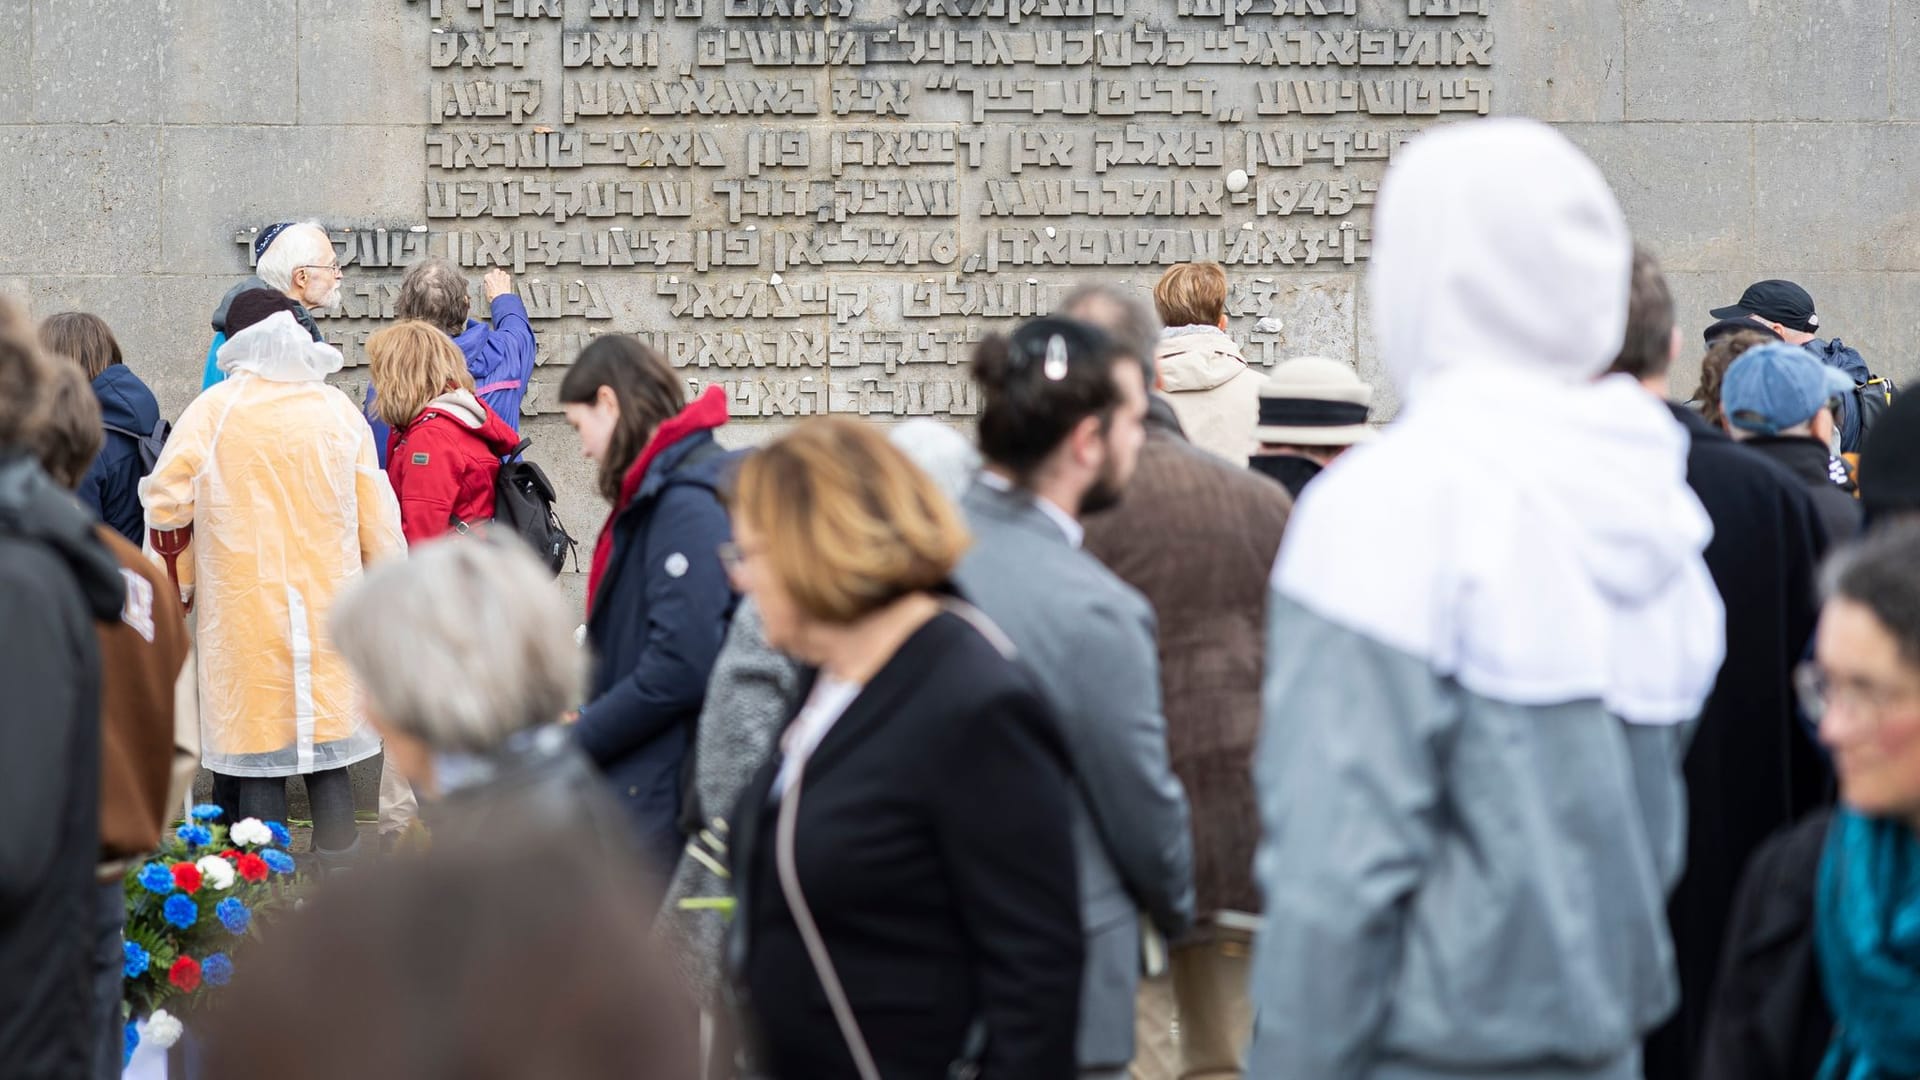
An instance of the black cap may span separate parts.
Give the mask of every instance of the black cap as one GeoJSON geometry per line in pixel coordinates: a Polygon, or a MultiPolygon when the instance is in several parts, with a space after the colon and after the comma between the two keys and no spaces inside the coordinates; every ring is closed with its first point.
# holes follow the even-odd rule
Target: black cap
{"type": "Polygon", "coordinates": [[[1752,314],[1803,333],[1815,333],[1819,325],[1812,298],[1805,289],[1790,281],[1771,279],[1749,285],[1736,305],[1713,309],[1710,314],[1719,319],[1739,319],[1752,314]]]}
{"type": "Polygon", "coordinates": [[[1704,333],[1705,343],[1710,347],[1719,339],[1741,332],[1751,332],[1778,340],[1783,340],[1780,335],[1769,326],[1744,316],[1733,318],[1723,318],[1709,326],[1704,333]]]}
{"type": "Polygon", "coordinates": [[[228,308],[227,331],[229,338],[279,312],[297,313],[299,306],[295,301],[281,293],[270,289],[254,289],[245,291],[236,296],[228,308]]]}

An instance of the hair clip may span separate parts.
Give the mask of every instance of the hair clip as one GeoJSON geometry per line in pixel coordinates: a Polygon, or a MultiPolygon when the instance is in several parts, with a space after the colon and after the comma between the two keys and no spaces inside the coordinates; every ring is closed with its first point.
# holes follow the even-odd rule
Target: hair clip
{"type": "Polygon", "coordinates": [[[1050,381],[1059,382],[1067,377],[1069,366],[1069,356],[1067,346],[1062,336],[1056,333],[1048,339],[1043,367],[1043,375],[1050,381]]]}

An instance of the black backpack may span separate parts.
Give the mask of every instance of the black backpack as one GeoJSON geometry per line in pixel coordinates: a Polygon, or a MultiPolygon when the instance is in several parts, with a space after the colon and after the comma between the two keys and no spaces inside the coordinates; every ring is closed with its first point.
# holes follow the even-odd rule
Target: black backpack
{"type": "MultiPolygon", "coordinates": [[[[576,550],[576,542],[565,529],[554,509],[556,490],[540,466],[522,457],[531,445],[531,440],[523,440],[502,463],[494,484],[495,508],[493,522],[526,542],[552,573],[557,574],[563,569],[568,552],[576,550]]],[[[463,533],[469,531],[469,523],[455,521],[456,530],[463,533]]]]}
{"type": "Polygon", "coordinates": [[[1854,392],[1860,423],[1859,446],[1864,448],[1867,436],[1877,421],[1891,406],[1899,390],[1892,380],[1881,376],[1872,376],[1868,381],[1856,385],[1854,392]]]}
{"type": "Polygon", "coordinates": [[[168,421],[160,419],[151,434],[142,434],[132,430],[109,424],[103,424],[105,431],[128,437],[134,441],[139,463],[139,476],[143,478],[151,473],[160,457],[172,428],[168,421]]]}

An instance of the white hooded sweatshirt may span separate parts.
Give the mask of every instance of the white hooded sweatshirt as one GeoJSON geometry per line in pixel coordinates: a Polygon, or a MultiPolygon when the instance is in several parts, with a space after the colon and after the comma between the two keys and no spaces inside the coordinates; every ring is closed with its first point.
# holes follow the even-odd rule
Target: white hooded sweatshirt
{"type": "Polygon", "coordinates": [[[1597,380],[1623,341],[1632,248],[1623,217],[1599,172],[1561,135],[1528,120],[1451,124],[1415,139],[1389,170],[1376,211],[1371,279],[1378,341],[1406,407],[1378,441],[1352,449],[1307,488],[1293,513],[1272,581],[1257,783],[1265,838],[1256,862],[1269,916],[1254,962],[1251,991],[1262,1018],[1247,1075],[1392,1080],[1509,1076],[1543,1080],[1637,1079],[1640,1042],[1677,999],[1664,904],[1685,857],[1685,731],[1709,693],[1722,657],[1723,610],[1702,558],[1712,527],[1685,481],[1687,436],[1665,407],[1623,376],[1597,380]]]}
{"type": "Polygon", "coordinates": [[[1258,422],[1259,389],[1265,377],[1251,370],[1233,339],[1214,325],[1166,327],[1157,343],[1155,361],[1158,381],[1191,444],[1243,466],[1255,447],[1254,434],[1258,422]]]}

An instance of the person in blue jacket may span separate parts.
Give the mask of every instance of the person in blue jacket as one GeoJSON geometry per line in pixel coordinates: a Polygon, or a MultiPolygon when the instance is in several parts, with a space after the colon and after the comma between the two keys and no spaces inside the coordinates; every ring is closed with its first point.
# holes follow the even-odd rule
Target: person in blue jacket
{"type": "Polygon", "coordinates": [[[140,441],[154,433],[162,420],[154,394],[124,363],[121,350],[108,324],[93,314],[67,311],[46,318],[38,329],[41,345],[49,354],[76,364],[89,379],[100,408],[106,432],[102,446],[75,492],[98,519],[138,546],[145,538],[144,514],[137,486],[146,473],[139,449],[140,441]]]}
{"type": "MultiPolygon", "coordinates": [[[[425,321],[447,333],[462,352],[476,385],[475,395],[518,432],[522,404],[536,359],[536,341],[524,304],[515,292],[511,275],[500,267],[489,270],[481,282],[489,307],[490,323],[471,318],[470,284],[466,276],[450,261],[436,257],[414,263],[403,278],[395,308],[396,319],[425,321]]],[[[373,427],[382,467],[385,463],[389,428],[373,413],[374,392],[369,385],[364,409],[373,427]]]]}
{"type": "Polygon", "coordinates": [[[736,598],[718,553],[732,535],[720,488],[734,460],[714,439],[713,431],[728,420],[727,394],[715,385],[689,404],[669,364],[632,336],[610,334],[584,348],[559,386],[559,398],[588,458],[599,464],[598,486],[613,508],[595,546],[588,588],[588,638],[596,656],[590,694],[575,723],[578,741],[613,785],[635,828],[642,852],[660,874],[670,873],[683,842],[679,826],[686,761],[714,663],[731,620],[736,598]]]}

